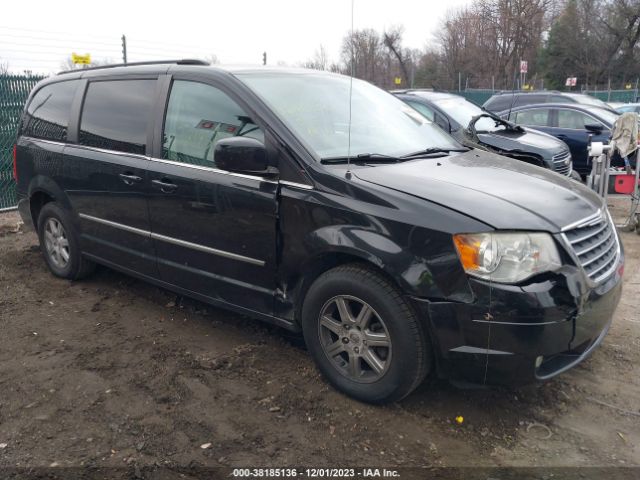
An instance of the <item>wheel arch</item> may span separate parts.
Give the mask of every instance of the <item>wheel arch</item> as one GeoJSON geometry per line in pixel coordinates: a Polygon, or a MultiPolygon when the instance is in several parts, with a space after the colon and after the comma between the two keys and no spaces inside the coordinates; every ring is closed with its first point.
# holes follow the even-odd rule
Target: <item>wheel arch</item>
{"type": "Polygon", "coordinates": [[[67,196],[59,186],[51,179],[42,175],[38,175],[31,180],[28,191],[29,204],[29,208],[33,224],[37,230],[37,225],[39,214],[43,206],[48,203],[53,201],[58,202],[65,208],[71,211],[71,204],[67,196]]]}
{"type": "Polygon", "coordinates": [[[300,271],[304,272],[299,281],[299,285],[295,294],[295,314],[294,319],[299,325],[301,316],[302,308],[306,296],[311,286],[321,275],[330,270],[337,267],[350,264],[355,264],[374,271],[388,281],[401,292],[406,293],[408,286],[406,280],[386,269],[383,260],[368,252],[354,249],[339,249],[320,252],[307,260],[301,267],[300,271]]]}

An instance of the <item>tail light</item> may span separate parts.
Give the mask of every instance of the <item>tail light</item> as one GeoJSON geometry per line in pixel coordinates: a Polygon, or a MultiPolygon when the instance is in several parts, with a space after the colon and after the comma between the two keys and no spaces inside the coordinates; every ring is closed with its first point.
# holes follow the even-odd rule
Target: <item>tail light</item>
{"type": "Polygon", "coordinates": [[[17,163],[17,146],[18,145],[14,144],[13,149],[13,177],[17,184],[18,180],[17,163]]]}

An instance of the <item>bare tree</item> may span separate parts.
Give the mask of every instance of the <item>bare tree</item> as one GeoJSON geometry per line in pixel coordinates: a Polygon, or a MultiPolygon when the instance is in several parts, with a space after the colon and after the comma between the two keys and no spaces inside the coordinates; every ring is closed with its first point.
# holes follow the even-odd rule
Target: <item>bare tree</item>
{"type": "Polygon", "coordinates": [[[485,85],[497,82],[502,85],[509,86],[518,70],[520,60],[527,60],[531,71],[535,70],[539,50],[542,44],[542,36],[548,24],[547,11],[554,0],[478,0],[469,6],[449,12],[439,35],[440,44],[452,79],[460,74],[476,83],[485,85]]]}
{"type": "Polygon", "coordinates": [[[213,54],[208,55],[204,57],[204,61],[208,62],[211,65],[216,65],[221,64],[217,55],[212,53],[213,54]]]}
{"type": "Polygon", "coordinates": [[[326,50],[324,46],[320,45],[318,49],[315,51],[314,56],[310,59],[302,63],[302,67],[309,68],[319,70],[329,70],[331,65],[330,66],[328,55],[326,50]]]}

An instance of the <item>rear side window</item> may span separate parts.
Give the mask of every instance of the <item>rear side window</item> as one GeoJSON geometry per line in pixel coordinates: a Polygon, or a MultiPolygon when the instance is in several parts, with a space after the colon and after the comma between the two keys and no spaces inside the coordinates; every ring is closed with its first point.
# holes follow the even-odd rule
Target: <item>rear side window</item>
{"type": "Polygon", "coordinates": [[[73,80],[46,85],[36,93],[27,107],[23,120],[21,134],[32,137],[63,142],[67,140],[67,135],[71,106],[79,81],[73,80]]]}
{"type": "Polygon", "coordinates": [[[83,145],[135,154],[144,154],[146,149],[148,126],[153,105],[156,80],[118,80],[116,81],[99,81],[90,83],[85,97],[80,126],[80,143],[83,145]]]}
{"type": "Polygon", "coordinates": [[[214,150],[218,141],[233,136],[241,136],[252,137],[264,143],[264,133],[242,109],[235,101],[222,91],[212,86],[196,82],[176,80],[172,87],[166,115],[163,137],[162,158],[202,166],[215,167],[214,150]]]}

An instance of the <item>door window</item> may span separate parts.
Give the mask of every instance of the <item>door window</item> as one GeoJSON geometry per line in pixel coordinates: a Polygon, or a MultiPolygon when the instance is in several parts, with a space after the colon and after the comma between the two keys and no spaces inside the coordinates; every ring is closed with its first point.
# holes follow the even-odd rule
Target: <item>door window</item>
{"type": "Polygon", "coordinates": [[[557,120],[559,128],[573,129],[580,130],[585,130],[585,125],[590,124],[598,124],[602,123],[590,116],[574,110],[563,109],[558,111],[557,120]]]}
{"type": "Polygon", "coordinates": [[[164,125],[162,153],[162,158],[190,164],[215,167],[214,153],[216,144],[222,139],[235,136],[246,136],[264,142],[264,133],[242,109],[227,94],[215,87],[197,82],[176,80],[172,87],[164,125]]]}
{"type": "Polygon", "coordinates": [[[548,126],[549,110],[540,108],[542,109],[534,109],[516,112],[514,121],[518,124],[532,126],[548,126]]]}
{"type": "Polygon", "coordinates": [[[36,93],[26,109],[22,125],[22,133],[28,136],[62,142],[66,141],[72,101],[76,92],[78,80],[54,83],[45,86],[36,93]]]}
{"type": "Polygon", "coordinates": [[[147,139],[147,131],[154,100],[154,93],[156,80],[118,80],[90,82],[85,98],[80,127],[80,143],[84,145],[136,154],[145,154],[147,139]]]}

